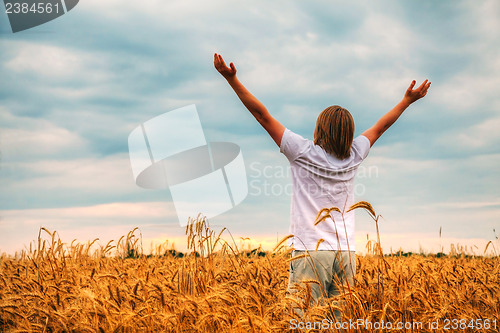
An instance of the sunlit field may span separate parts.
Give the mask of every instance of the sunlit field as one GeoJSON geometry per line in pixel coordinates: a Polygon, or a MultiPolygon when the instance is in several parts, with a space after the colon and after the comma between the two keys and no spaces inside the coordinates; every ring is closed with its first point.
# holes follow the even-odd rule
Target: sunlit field
{"type": "Polygon", "coordinates": [[[179,253],[165,245],[156,247],[152,254],[142,254],[140,232],[135,230],[118,240],[99,247],[94,241],[85,244],[65,243],[55,233],[41,228],[39,239],[34,241],[29,249],[16,258],[3,255],[0,262],[0,332],[236,332],[337,331],[352,332],[382,332],[391,331],[426,332],[498,332],[500,328],[500,259],[498,255],[474,256],[458,252],[447,255],[382,255],[380,243],[372,242],[367,255],[357,256],[357,273],[354,286],[343,286],[344,293],[322,305],[308,305],[308,283],[301,287],[302,302],[286,295],[290,252],[284,238],[273,251],[263,252],[258,249],[251,251],[241,251],[226,231],[217,234],[208,227],[203,219],[197,219],[186,230],[190,252],[179,253]],[[332,321],[330,314],[336,308],[342,315],[341,321],[332,321]],[[304,311],[304,317],[299,317],[294,310],[299,308],[304,311]]]}

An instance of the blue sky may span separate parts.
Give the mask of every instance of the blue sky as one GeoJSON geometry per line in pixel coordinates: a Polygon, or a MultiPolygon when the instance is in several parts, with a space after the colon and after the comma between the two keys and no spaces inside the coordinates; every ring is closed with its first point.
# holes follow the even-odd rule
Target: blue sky
{"type": "MultiPolygon", "coordinates": [[[[235,235],[254,238],[267,245],[288,234],[289,204],[287,162],[269,137],[252,118],[212,65],[214,51],[236,64],[239,78],[287,128],[311,139],[317,114],[329,105],[339,104],[352,111],[358,135],[398,102],[412,79],[433,81],[428,95],[405,112],[403,116],[373,147],[358,178],[357,199],[369,201],[383,218],[380,225],[384,248],[427,249],[434,252],[442,242],[476,245],[478,254],[486,242],[500,233],[500,147],[500,45],[500,3],[496,1],[349,1],[251,1],[109,1],[83,0],[66,15],[39,27],[12,34],[5,13],[0,14],[0,187],[0,252],[14,253],[37,237],[40,226],[59,231],[64,240],[115,239],[139,226],[145,239],[159,241],[167,238],[181,245],[183,237],[168,190],[145,190],[135,186],[128,157],[127,136],[139,124],[162,113],[191,104],[196,104],[208,141],[232,141],[240,146],[246,163],[250,194],[241,205],[209,222],[216,227],[225,226],[235,235]],[[443,240],[438,239],[441,226],[443,240]]],[[[374,225],[364,212],[357,213],[357,228],[360,241],[374,231],[374,225]]]]}

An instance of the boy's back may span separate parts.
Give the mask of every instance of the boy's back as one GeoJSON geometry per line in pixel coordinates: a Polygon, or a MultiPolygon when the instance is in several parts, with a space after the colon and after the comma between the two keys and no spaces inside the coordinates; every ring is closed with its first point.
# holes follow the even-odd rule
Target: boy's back
{"type": "Polygon", "coordinates": [[[355,251],[354,232],[354,211],[344,214],[332,211],[330,215],[334,219],[327,219],[314,227],[315,220],[319,211],[324,208],[338,207],[341,212],[348,210],[354,203],[354,178],[360,164],[367,156],[370,149],[370,141],[364,136],[359,136],[353,140],[350,156],[342,160],[328,153],[321,147],[285,128],[281,142],[280,151],[286,156],[290,163],[293,186],[292,196],[290,233],[294,235],[290,245],[297,250],[315,250],[319,241],[323,240],[317,250],[332,250],[355,251]]]}

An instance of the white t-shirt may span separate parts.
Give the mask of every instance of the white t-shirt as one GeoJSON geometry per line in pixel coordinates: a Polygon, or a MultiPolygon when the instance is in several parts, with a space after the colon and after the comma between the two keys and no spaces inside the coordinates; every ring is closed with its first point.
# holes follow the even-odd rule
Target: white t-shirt
{"type": "Polygon", "coordinates": [[[342,160],[333,155],[328,154],[323,148],[314,144],[314,142],[285,129],[281,142],[280,151],[286,156],[290,163],[293,186],[291,206],[291,218],[290,233],[294,235],[289,244],[297,250],[315,250],[319,239],[325,240],[319,245],[318,250],[330,250],[355,251],[355,240],[354,236],[355,224],[354,210],[343,215],[332,210],[329,218],[314,227],[314,222],[319,211],[324,208],[338,207],[341,212],[347,211],[354,203],[354,178],[359,165],[368,155],[370,148],[370,141],[364,136],[360,135],[353,140],[350,157],[342,160]]]}

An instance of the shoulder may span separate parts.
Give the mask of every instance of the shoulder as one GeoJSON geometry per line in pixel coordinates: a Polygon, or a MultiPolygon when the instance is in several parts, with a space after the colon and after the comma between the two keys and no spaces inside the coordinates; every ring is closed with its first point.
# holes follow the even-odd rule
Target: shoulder
{"type": "Polygon", "coordinates": [[[280,152],[284,154],[290,161],[297,159],[301,155],[305,153],[310,150],[313,144],[311,140],[305,138],[300,135],[295,133],[291,131],[287,128],[285,128],[281,141],[280,148],[280,152]]]}
{"type": "Polygon", "coordinates": [[[362,135],[357,136],[353,141],[352,147],[352,151],[362,159],[366,158],[369,152],[370,148],[371,145],[369,140],[366,136],[362,135]]]}

